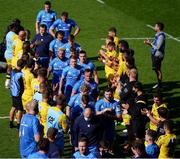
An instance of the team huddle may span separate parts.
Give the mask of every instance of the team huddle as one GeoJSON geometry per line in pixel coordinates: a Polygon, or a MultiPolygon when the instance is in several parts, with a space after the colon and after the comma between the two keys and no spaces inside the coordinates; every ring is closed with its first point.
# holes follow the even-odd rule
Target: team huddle
{"type": "Polygon", "coordinates": [[[7,64],[7,69],[5,87],[10,88],[10,92],[12,97],[12,107],[9,114],[10,117],[9,128],[18,128],[20,141],[20,154],[22,158],[59,158],[63,156],[64,148],[64,134],[67,133],[69,142],[72,147],[72,158],[106,158],[115,156],[114,152],[116,136],[116,125],[122,124],[125,128],[124,132],[127,136],[122,147],[123,151],[122,156],[116,156],[117,157],[148,158],[173,158],[176,145],[176,136],[173,132],[173,123],[169,118],[169,110],[164,102],[161,94],[162,82],[161,64],[164,58],[165,46],[165,34],[163,31],[164,25],[160,22],[156,23],[155,28],[156,33],[154,42],[145,39],[144,43],[152,47],[152,66],[157,76],[158,82],[153,88],[159,90],[154,94],[152,107],[148,106],[146,93],[143,89],[142,83],[138,81],[138,70],[135,63],[135,55],[134,50],[130,48],[128,42],[119,38],[115,27],[110,27],[105,42],[100,48],[97,59],[104,65],[105,76],[107,83],[107,87],[103,90],[99,90],[99,85],[101,81],[98,76],[98,71],[95,66],[88,58],[88,53],[75,41],[75,37],[80,33],[80,28],[75,21],[69,18],[68,12],[63,11],[59,20],[55,11],[51,10],[51,2],[47,0],[44,4],[44,9],[38,13],[35,25],[36,34],[30,42],[30,31],[22,26],[20,20],[16,19],[8,26],[5,38],[6,46],[5,56],[7,64]],[[100,96],[100,91],[103,91],[103,97],[100,96]],[[14,119],[16,119],[16,125],[14,125],[14,119]],[[74,27],[74,33],[71,32],[74,27]]]}

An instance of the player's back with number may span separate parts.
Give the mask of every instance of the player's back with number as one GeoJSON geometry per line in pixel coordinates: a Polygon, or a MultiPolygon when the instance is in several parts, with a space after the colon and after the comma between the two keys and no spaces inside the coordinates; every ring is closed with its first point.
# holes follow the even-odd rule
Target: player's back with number
{"type": "Polygon", "coordinates": [[[39,128],[40,126],[39,121],[35,115],[29,114],[25,114],[22,119],[21,122],[19,135],[20,137],[20,147],[21,157],[22,155],[24,156],[28,156],[29,154],[37,151],[37,147],[36,146],[37,144],[35,140],[34,139],[35,135],[39,134],[39,128]]]}
{"type": "Polygon", "coordinates": [[[57,107],[51,107],[48,111],[47,115],[47,119],[46,122],[47,120],[46,124],[47,128],[46,130],[48,130],[48,128],[53,127],[53,128],[57,128],[58,130],[62,129],[59,127],[61,127],[59,123],[59,119],[62,114],[63,116],[63,112],[58,110],[57,107]]]}

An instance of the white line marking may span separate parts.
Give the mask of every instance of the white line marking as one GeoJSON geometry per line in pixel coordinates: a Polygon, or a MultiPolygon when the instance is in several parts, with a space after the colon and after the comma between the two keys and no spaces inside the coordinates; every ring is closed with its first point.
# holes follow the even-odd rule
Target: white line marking
{"type": "Polygon", "coordinates": [[[95,0],[98,2],[102,4],[105,4],[105,2],[101,0],[95,0]]]}
{"type": "Polygon", "coordinates": [[[122,38],[120,39],[129,40],[140,40],[151,39],[155,39],[152,37],[134,37],[130,38],[122,38]]]}
{"type": "MultiPolygon", "coordinates": [[[[120,39],[125,40],[139,40],[152,39],[153,40],[155,38],[151,37],[127,37],[123,38],[123,37],[120,39]]],[[[106,40],[106,38],[101,38],[101,40],[106,40]]],[[[165,39],[173,39],[169,37],[168,37],[165,39]]],[[[178,40],[180,37],[176,37],[178,40]]]]}
{"type": "Polygon", "coordinates": [[[9,119],[9,116],[0,116],[0,119],[9,119]]]}
{"type": "MultiPolygon", "coordinates": [[[[175,37],[174,37],[171,35],[165,32],[164,31],[165,35],[166,35],[171,39],[176,40],[174,41],[180,42],[180,40],[175,37]]],[[[154,30],[154,27],[152,25],[146,24],[146,26],[154,30]]]]}

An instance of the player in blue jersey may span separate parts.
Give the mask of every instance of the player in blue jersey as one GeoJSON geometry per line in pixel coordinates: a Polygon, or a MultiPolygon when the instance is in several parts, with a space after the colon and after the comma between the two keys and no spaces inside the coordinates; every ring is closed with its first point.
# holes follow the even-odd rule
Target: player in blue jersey
{"type": "Polygon", "coordinates": [[[87,56],[86,51],[82,50],[79,52],[79,59],[77,63],[78,65],[82,66],[83,71],[84,73],[85,69],[90,69],[93,74],[95,82],[98,84],[99,83],[99,79],[98,76],[97,71],[94,64],[90,61],[87,59],[87,56]]]}
{"type": "Polygon", "coordinates": [[[81,49],[80,45],[75,42],[75,38],[74,35],[71,34],[70,36],[69,34],[68,41],[66,44],[65,43],[63,47],[65,50],[65,56],[68,58],[70,58],[71,54],[71,48],[73,48],[76,52],[76,56],[78,56],[78,55],[81,50],[81,49]]]}
{"type": "Polygon", "coordinates": [[[155,72],[157,76],[158,83],[154,86],[152,87],[155,88],[159,88],[161,87],[162,77],[161,64],[165,54],[165,42],[166,36],[164,32],[163,33],[164,25],[164,24],[160,22],[158,22],[157,24],[156,22],[154,29],[156,33],[155,38],[153,42],[152,43],[149,39],[144,41],[144,43],[152,47],[151,54],[152,52],[152,68],[155,72]]]}
{"type": "Polygon", "coordinates": [[[121,114],[120,107],[119,103],[113,99],[113,92],[111,88],[107,88],[105,91],[104,96],[104,98],[97,101],[95,105],[96,114],[104,116],[104,124],[105,130],[104,134],[105,140],[109,143],[110,151],[114,150],[113,149],[113,143],[115,136],[115,124],[114,120],[119,120],[121,118],[121,114]]]}
{"type": "Polygon", "coordinates": [[[62,48],[60,48],[58,52],[58,57],[55,58],[50,62],[48,70],[48,78],[50,74],[50,72],[53,72],[53,81],[52,79],[53,89],[54,95],[56,95],[58,90],[57,90],[59,85],[58,85],[60,81],[62,75],[63,69],[69,65],[69,60],[65,57],[64,56],[64,49],[62,48]]]}
{"type": "Polygon", "coordinates": [[[87,84],[83,84],[80,88],[80,92],[76,94],[73,96],[71,96],[69,103],[68,101],[68,106],[66,108],[66,115],[69,116],[71,121],[74,121],[76,117],[80,115],[83,111],[86,105],[87,106],[88,106],[92,108],[93,109],[94,109],[94,105],[95,103],[94,99],[90,96],[89,95],[90,88],[87,84]]]}
{"type": "Polygon", "coordinates": [[[57,95],[56,102],[56,107],[50,107],[47,114],[46,127],[46,133],[47,131],[50,127],[58,129],[57,138],[56,136],[55,142],[58,146],[60,151],[62,152],[64,148],[64,133],[67,133],[68,129],[68,123],[66,115],[63,112],[64,107],[65,109],[66,103],[66,99],[64,95],[59,95],[58,97],[57,95]]]}
{"type": "Polygon", "coordinates": [[[90,69],[85,69],[84,75],[84,79],[82,79],[76,82],[76,83],[73,87],[73,89],[71,95],[72,96],[80,92],[81,86],[85,84],[89,86],[90,90],[89,89],[89,94],[94,100],[95,101],[96,101],[99,95],[99,92],[98,85],[92,78],[92,73],[90,69]]]}
{"type": "Polygon", "coordinates": [[[38,144],[38,150],[40,151],[36,152],[35,152],[29,155],[28,157],[29,159],[32,158],[32,159],[35,158],[39,158],[43,159],[44,158],[48,158],[47,152],[48,154],[49,146],[50,144],[48,139],[46,138],[44,138],[41,140],[40,141],[38,144]]]}
{"type": "Polygon", "coordinates": [[[36,101],[32,101],[28,103],[26,107],[27,113],[22,117],[20,127],[19,133],[20,141],[20,154],[22,158],[26,158],[27,157],[32,153],[36,152],[37,150],[37,143],[39,142],[40,138],[40,124],[38,118],[36,116],[37,112],[36,111],[37,107],[37,103],[36,101]]]}
{"type": "Polygon", "coordinates": [[[5,87],[8,88],[9,88],[10,80],[11,64],[12,56],[13,46],[12,48],[13,41],[19,36],[16,34],[18,26],[17,25],[13,23],[13,24],[10,25],[9,28],[10,26],[10,30],[6,35],[5,39],[6,41],[6,49],[4,54],[5,60],[6,58],[7,68],[6,76],[5,87]]]}
{"type": "Polygon", "coordinates": [[[146,142],[145,149],[148,157],[151,158],[158,158],[160,150],[158,146],[155,142],[156,142],[157,134],[157,132],[153,130],[149,129],[147,130],[146,131],[145,140],[146,142]]]}
{"type": "Polygon", "coordinates": [[[69,100],[71,95],[72,89],[75,83],[80,79],[81,73],[81,67],[77,65],[77,61],[76,57],[72,56],[71,55],[70,62],[70,66],[67,66],[67,67],[63,69],[62,75],[59,86],[59,94],[65,93],[63,94],[66,96],[67,100],[68,103],[69,100]],[[63,87],[64,85],[64,89],[63,87]]]}
{"type": "Polygon", "coordinates": [[[82,137],[82,138],[79,139],[78,144],[78,151],[77,151],[73,154],[73,158],[77,159],[82,158],[83,159],[83,158],[87,159],[88,158],[93,159],[91,158],[96,159],[97,158],[95,154],[91,152],[89,152],[88,147],[88,143],[87,139],[82,137]]]}
{"type": "Polygon", "coordinates": [[[50,34],[54,37],[55,37],[55,34],[54,29],[63,31],[65,34],[64,39],[66,39],[67,40],[69,35],[70,35],[72,28],[73,26],[75,29],[75,31],[73,35],[75,36],[80,32],[80,28],[76,23],[74,20],[68,18],[68,12],[62,12],[61,17],[61,18],[56,20],[51,26],[49,30],[50,34]]]}
{"type": "Polygon", "coordinates": [[[72,129],[75,119],[82,114],[86,106],[88,106],[92,108],[94,111],[94,106],[95,102],[93,98],[90,95],[89,97],[89,92],[90,88],[87,84],[83,84],[85,85],[82,85],[80,89],[80,93],[76,94],[73,96],[71,96],[69,103],[68,101],[68,106],[66,108],[66,115],[69,117],[71,125],[70,132],[70,136],[71,142],[73,142],[73,138],[72,129]]]}
{"type": "Polygon", "coordinates": [[[23,75],[21,71],[24,65],[23,60],[21,60],[21,59],[17,61],[17,68],[11,71],[11,77],[10,86],[10,90],[12,98],[12,107],[9,114],[10,114],[10,122],[9,127],[12,128],[14,127],[13,123],[15,111],[17,111],[16,117],[17,119],[17,129],[19,129],[20,122],[22,115],[23,108],[22,101],[22,95],[24,91],[23,77],[22,77],[23,75]]]}
{"type": "Polygon", "coordinates": [[[40,24],[45,24],[47,27],[47,32],[49,32],[49,29],[50,27],[56,19],[56,12],[51,10],[51,3],[50,1],[46,1],[44,4],[44,10],[39,11],[39,12],[36,19],[36,25],[35,23],[36,28],[36,32],[38,35],[39,31],[39,28],[40,24]]]}
{"type": "Polygon", "coordinates": [[[55,39],[52,41],[51,42],[49,46],[50,56],[50,57],[54,58],[58,56],[58,50],[63,47],[64,44],[68,42],[62,38],[64,38],[64,32],[62,31],[57,31],[55,35],[56,39],[55,39]]]}

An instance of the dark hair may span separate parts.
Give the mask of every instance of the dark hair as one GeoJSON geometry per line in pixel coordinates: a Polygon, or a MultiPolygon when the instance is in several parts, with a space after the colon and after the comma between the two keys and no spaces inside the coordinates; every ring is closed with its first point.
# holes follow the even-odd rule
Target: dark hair
{"type": "Polygon", "coordinates": [[[77,141],[80,142],[84,142],[88,143],[88,139],[86,137],[82,137],[77,141]]]}
{"type": "Polygon", "coordinates": [[[31,58],[29,58],[27,62],[27,65],[25,65],[29,68],[31,68],[35,65],[35,61],[31,58]]]}
{"type": "Polygon", "coordinates": [[[64,31],[59,30],[59,32],[58,30],[55,34],[56,39],[58,35],[60,35],[64,36],[64,31]]]}
{"type": "Polygon", "coordinates": [[[23,53],[29,53],[31,49],[30,46],[30,41],[24,41],[23,44],[23,53]]]}
{"type": "Polygon", "coordinates": [[[25,29],[26,34],[28,41],[30,38],[31,33],[29,29],[25,29]]]}
{"type": "Polygon", "coordinates": [[[51,6],[51,2],[50,1],[46,1],[45,0],[44,5],[48,5],[51,6]]]}
{"type": "Polygon", "coordinates": [[[164,123],[164,128],[168,129],[171,133],[172,133],[174,126],[174,124],[172,120],[165,120],[164,123]]]}
{"type": "Polygon", "coordinates": [[[46,89],[47,87],[47,83],[45,82],[41,82],[39,86],[40,89],[46,89]]]}
{"type": "Polygon", "coordinates": [[[43,29],[47,30],[47,26],[44,24],[40,24],[40,28],[45,28],[43,29]]]}
{"type": "Polygon", "coordinates": [[[31,43],[29,42],[31,41],[25,41],[24,40],[23,45],[28,45],[29,47],[31,43]]]}
{"type": "Polygon", "coordinates": [[[20,31],[24,31],[24,27],[21,26],[21,21],[17,18],[15,19],[11,22],[11,24],[15,24],[16,26],[15,33],[18,34],[19,34],[20,31]]]}
{"type": "Polygon", "coordinates": [[[145,154],[145,146],[143,141],[141,140],[135,140],[134,143],[133,141],[131,146],[133,149],[137,149],[142,153],[140,154],[145,154]]]}
{"type": "Polygon", "coordinates": [[[46,91],[42,94],[42,98],[45,99],[49,99],[50,93],[47,91],[46,91]]]}
{"type": "Polygon", "coordinates": [[[157,93],[152,96],[159,99],[162,100],[163,98],[161,93],[157,93]]]}
{"type": "Polygon", "coordinates": [[[21,21],[17,18],[16,18],[12,20],[12,24],[13,23],[20,25],[21,23],[21,21]]]}
{"type": "Polygon", "coordinates": [[[51,139],[52,140],[54,140],[56,135],[57,135],[58,131],[58,129],[50,127],[49,129],[48,127],[47,136],[47,137],[51,139]]]}
{"type": "MultiPolygon", "coordinates": [[[[126,66],[130,69],[136,68],[135,64],[135,60],[134,57],[131,56],[127,54],[127,56],[125,56],[126,62],[126,66]]],[[[123,54],[126,55],[126,53],[123,54]]]]}
{"type": "Polygon", "coordinates": [[[114,40],[115,39],[111,36],[107,36],[109,37],[105,38],[113,42],[114,40]]]}
{"type": "Polygon", "coordinates": [[[64,11],[63,11],[61,15],[62,16],[68,17],[68,12],[64,11]]]}
{"type": "Polygon", "coordinates": [[[21,59],[20,58],[17,62],[17,66],[21,68],[21,70],[24,66],[24,61],[21,59]]]}
{"type": "Polygon", "coordinates": [[[38,144],[39,150],[41,150],[45,152],[48,152],[49,148],[49,140],[46,138],[42,138],[44,139],[40,140],[38,144]]]}
{"type": "Polygon", "coordinates": [[[81,54],[86,54],[86,51],[82,50],[78,53],[81,54]]]}
{"type": "Polygon", "coordinates": [[[133,86],[135,88],[141,91],[143,91],[142,83],[137,81],[136,81],[133,86]]]}
{"type": "Polygon", "coordinates": [[[15,23],[13,23],[9,25],[9,29],[11,30],[15,30],[16,31],[18,27],[19,26],[15,23]]]}
{"type": "Polygon", "coordinates": [[[72,55],[71,54],[70,59],[74,59],[77,60],[77,59],[76,55],[72,55]]]}
{"type": "Polygon", "coordinates": [[[115,27],[111,27],[111,29],[110,27],[108,31],[114,32],[116,34],[117,31],[115,27]]]}
{"type": "Polygon", "coordinates": [[[69,37],[70,40],[74,40],[75,38],[76,37],[72,34],[70,34],[69,37]]]}
{"type": "Polygon", "coordinates": [[[154,130],[148,129],[146,132],[146,134],[152,138],[152,141],[155,141],[157,138],[157,132],[154,130]]]}
{"type": "Polygon", "coordinates": [[[25,62],[23,63],[27,64],[27,62],[29,59],[29,54],[27,53],[23,53],[21,59],[25,62]]]}
{"type": "Polygon", "coordinates": [[[162,22],[158,22],[156,23],[161,31],[164,29],[164,24],[162,22]]]}
{"type": "Polygon", "coordinates": [[[88,105],[89,101],[89,95],[85,94],[86,95],[82,95],[81,101],[85,104],[86,104],[86,107],[88,105]]]}
{"type": "Polygon", "coordinates": [[[72,46],[70,48],[70,52],[76,52],[76,48],[72,46]]]}
{"type": "Polygon", "coordinates": [[[110,41],[108,44],[108,46],[112,46],[115,47],[115,43],[110,41]]]}
{"type": "Polygon", "coordinates": [[[106,87],[104,92],[109,92],[113,93],[113,91],[111,87],[106,87]]]}
{"type": "Polygon", "coordinates": [[[40,68],[38,71],[38,76],[43,77],[45,78],[47,75],[47,69],[45,68],[40,68]]]}
{"type": "Polygon", "coordinates": [[[166,119],[168,118],[168,109],[164,107],[161,107],[157,109],[159,116],[166,119]]]}
{"type": "Polygon", "coordinates": [[[126,49],[129,49],[129,45],[127,41],[123,40],[120,40],[119,43],[120,44],[126,49]]]}
{"type": "Polygon", "coordinates": [[[56,101],[57,105],[62,105],[66,103],[66,97],[65,96],[61,94],[62,95],[60,95],[56,97],[56,101]]]}
{"type": "Polygon", "coordinates": [[[92,71],[88,68],[89,69],[85,69],[84,74],[87,73],[91,72],[92,74],[92,71]]]}

